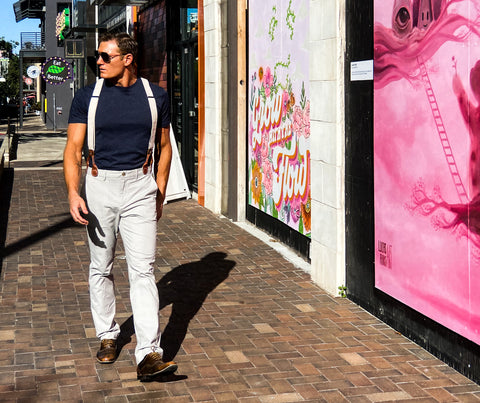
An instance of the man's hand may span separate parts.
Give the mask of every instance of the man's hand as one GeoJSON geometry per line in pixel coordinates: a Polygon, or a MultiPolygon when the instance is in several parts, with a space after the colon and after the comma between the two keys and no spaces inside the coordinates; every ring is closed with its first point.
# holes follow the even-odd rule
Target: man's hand
{"type": "Polygon", "coordinates": [[[64,173],[67,189],[70,208],[70,213],[74,221],[83,225],[87,225],[88,221],[81,214],[88,214],[85,201],[83,199],[79,194],[80,182],[82,175],[82,150],[85,138],[87,128],[87,124],[69,124],[67,132],[67,141],[64,153],[64,173]]]}
{"type": "Polygon", "coordinates": [[[85,201],[78,194],[69,197],[70,213],[75,222],[84,225],[88,225],[88,221],[84,217],[83,215],[88,215],[88,210],[87,210],[85,201]]]}

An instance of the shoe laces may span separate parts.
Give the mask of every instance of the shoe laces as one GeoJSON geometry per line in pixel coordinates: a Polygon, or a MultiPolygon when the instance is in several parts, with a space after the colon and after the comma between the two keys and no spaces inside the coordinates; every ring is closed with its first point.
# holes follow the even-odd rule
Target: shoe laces
{"type": "Polygon", "coordinates": [[[113,347],[115,346],[115,340],[107,339],[105,339],[101,341],[101,344],[102,348],[113,347]]]}
{"type": "Polygon", "coordinates": [[[150,357],[155,360],[160,360],[160,361],[162,360],[162,356],[157,352],[153,352],[149,354],[150,357]]]}

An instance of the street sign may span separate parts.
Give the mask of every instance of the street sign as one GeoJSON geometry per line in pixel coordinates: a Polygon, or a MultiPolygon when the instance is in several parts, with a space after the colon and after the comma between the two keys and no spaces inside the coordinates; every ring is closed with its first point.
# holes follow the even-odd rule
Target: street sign
{"type": "Polygon", "coordinates": [[[28,77],[29,77],[33,79],[37,78],[40,74],[41,72],[39,67],[34,65],[27,67],[27,73],[28,77]]]}
{"type": "Polygon", "coordinates": [[[71,78],[71,65],[65,59],[58,57],[51,57],[42,65],[42,76],[47,83],[54,85],[62,84],[69,78],[71,78]]]}

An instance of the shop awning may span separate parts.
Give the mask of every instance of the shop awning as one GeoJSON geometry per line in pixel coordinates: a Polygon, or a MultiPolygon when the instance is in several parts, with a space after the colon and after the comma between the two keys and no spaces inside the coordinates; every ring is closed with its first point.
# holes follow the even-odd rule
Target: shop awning
{"type": "Polygon", "coordinates": [[[14,3],[13,5],[16,21],[17,23],[27,18],[37,18],[42,19],[45,5],[45,0],[21,0],[14,3]]]}

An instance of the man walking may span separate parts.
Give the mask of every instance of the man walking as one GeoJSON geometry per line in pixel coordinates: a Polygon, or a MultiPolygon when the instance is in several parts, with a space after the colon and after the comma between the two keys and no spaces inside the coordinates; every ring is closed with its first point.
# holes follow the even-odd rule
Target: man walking
{"type": "Polygon", "coordinates": [[[125,248],[130,286],[130,295],[137,341],[135,353],[138,379],[146,381],[160,374],[171,373],[178,368],[174,362],[163,363],[160,345],[159,300],[154,274],[157,220],[161,217],[169,172],[172,152],[169,137],[170,114],[167,93],[162,89],[136,76],[137,43],[126,33],[116,34],[106,34],[100,38],[97,59],[101,78],[93,85],[83,88],[76,94],[71,107],[64,158],[64,170],[71,215],[76,222],[87,226],[90,252],[89,284],[92,314],[97,336],[102,341],[96,357],[100,363],[113,363],[118,356],[117,341],[121,329],[114,319],[115,309],[114,278],[112,272],[117,235],[120,231],[125,248]],[[80,195],[82,151],[86,137],[88,146],[87,173],[85,179],[85,198],[80,195]]]}

